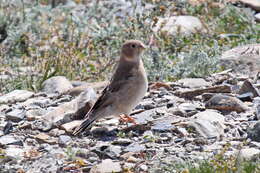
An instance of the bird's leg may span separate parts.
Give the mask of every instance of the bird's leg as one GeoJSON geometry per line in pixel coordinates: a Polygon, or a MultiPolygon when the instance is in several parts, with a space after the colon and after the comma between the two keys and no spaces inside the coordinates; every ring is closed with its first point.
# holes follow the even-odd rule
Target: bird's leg
{"type": "Polygon", "coordinates": [[[137,124],[134,118],[128,115],[124,114],[123,114],[121,115],[120,116],[120,120],[121,122],[130,123],[137,124]]]}

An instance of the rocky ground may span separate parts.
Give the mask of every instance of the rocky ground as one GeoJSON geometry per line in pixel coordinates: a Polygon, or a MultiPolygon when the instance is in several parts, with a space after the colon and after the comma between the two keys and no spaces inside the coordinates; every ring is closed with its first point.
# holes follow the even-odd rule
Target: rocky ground
{"type": "MultiPolygon", "coordinates": [[[[96,122],[92,128],[79,136],[72,136],[73,129],[81,122],[83,117],[93,104],[102,90],[108,82],[89,83],[78,81],[70,81],[62,76],[52,77],[44,82],[41,92],[35,92],[24,90],[15,90],[6,94],[0,93],[0,173],[10,173],[17,172],[21,173],[66,172],[80,173],[85,172],[97,173],[122,172],[177,172],[176,168],[168,169],[174,165],[191,163],[195,165],[206,160],[212,160],[217,154],[230,159],[235,158],[237,164],[240,160],[251,160],[258,163],[260,156],[260,80],[259,72],[260,65],[260,45],[256,43],[235,48],[224,52],[219,61],[227,70],[201,78],[186,78],[173,82],[164,83],[160,82],[151,82],[147,93],[144,99],[133,111],[132,115],[136,120],[138,124],[123,124],[116,118],[112,117],[96,122]]],[[[158,18],[158,24],[153,28],[154,32],[162,30],[174,36],[179,29],[184,34],[189,34],[199,30],[204,31],[202,22],[192,16],[158,18]],[[194,27],[186,27],[186,21],[193,23],[194,27]],[[181,27],[171,27],[177,23],[181,27]]],[[[243,4],[255,10],[254,17],[255,21],[259,23],[259,1],[240,0],[243,4]]],[[[2,82],[11,78],[12,69],[5,69],[5,73],[0,73],[0,87],[11,89],[2,82]]],[[[34,70],[28,67],[19,67],[19,73],[34,74],[34,70]]],[[[220,37],[232,37],[235,35],[220,34],[220,37]]],[[[201,1],[191,0],[191,2],[197,3],[201,1]]],[[[35,43],[35,39],[30,42],[35,43]]]]}
{"type": "Polygon", "coordinates": [[[117,118],[110,118],[99,121],[87,132],[79,136],[70,135],[74,128],[82,121],[82,117],[91,106],[107,82],[87,83],[76,81],[69,81],[64,77],[59,76],[51,78],[44,82],[42,92],[36,93],[24,90],[16,90],[4,95],[0,96],[0,172],[33,172],[118,172],[164,172],[163,167],[175,163],[198,162],[212,157],[226,148],[224,155],[251,160],[259,160],[260,150],[260,98],[258,72],[250,75],[235,73],[231,70],[227,70],[204,78],[187,78],[167,83],[150,83],[148,92],[143,100],[135,109],[132,115],[139,124],[121,124],[117,118]]]}

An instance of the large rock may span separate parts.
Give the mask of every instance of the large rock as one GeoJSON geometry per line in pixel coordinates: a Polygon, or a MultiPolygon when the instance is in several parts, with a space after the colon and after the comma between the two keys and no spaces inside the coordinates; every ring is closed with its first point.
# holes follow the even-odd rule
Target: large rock
{"type": "Polygon", "coordinates": [[[67,79],[63,76],[55,76],[50,78],[45,81],[44,80],[43,87],[42,91],[43,91],[50,94],[62,94],[67,92],[71,89],[73,88],[73,87],[69,80],[67,79]]]}
{"type": "Polygon", "coordinates": [[[224,120],[224,116],[216,111],[212,110],[205,110],[207,111],[200,112],[194,115],[190,121],[189,124],[191,127],[195,128],[195,129],[202,137],[209,138],[215,137],[219,138],[220,136],[224,134],[224,127],[225,129],[224,120]]]}
{"type": "Polygon", "coordinates": [[[221,65],[225,67],[226,68],[231,68],[236,72],[248,74],[249,73],[254,73],[260,70],[260,44],[251,44],[247,45],[236,47],[223,53],[220,60],[221,61],[221,65]]]}
{"type": "Polygon", "coordinates": [[[23,90],[15,90],[5,95],[1,96],[0,97],[0,104],[12,103],[25,101],[26,100],[34,95],[34,93],[29,91],[23,90]]]}
{"type": "Polygon", "coordinates": [[[74,119],[82,119],[92,106],[93,105],[95,101],[97,96],[95,92],[92,88],[89,88],[83,92],[77,97],[71,101],[63,104],[59,106],[52,111],[49,112],[42,117],[45,120],[50,123],[56,124],[57,122],[62,121],[64,122],[61,124],[67,123],[74,119]]]}
{"type": "Polygon", "coordinates": [[[248,108],[242,101],[235,97],[230,96],[221,94],[218,94],[214,96],[209,100],[205,103],[205,107],[209,109],[214,109],[222,111],[235,111],[239,113],[242,112],[244,112],[249,109],[248,108]]]}
{"type": "Polygon", "coordinates": [[[14,122],[18,122],[24,119],[24,118],[26,114],[25,110],[19,109],[15,109],[11,111],[6,114],[6,119],[10,120],[14,122]]]}
{"type": "Polygon", "coordinates": [[[121,166],[119,162],[114,162],[110,159],[106,159],[104,160],[99,164],[98,164],[95,166],[91,168],[90,173],[117,173],[122,172],[122,170],[121,166]]]}
{"type": "Polygon", "coordinates": [[[158,31],[165,32],[171,35],[175,35],[179,33],[182,34],[187,35],[198,32],[203,30],[203,26],[201,22],[197,17],[191,16],[171,16],[173,17],[159,18],[159,19],[156,25],[153,29],[154,32],[160,32],[158,31]]]}

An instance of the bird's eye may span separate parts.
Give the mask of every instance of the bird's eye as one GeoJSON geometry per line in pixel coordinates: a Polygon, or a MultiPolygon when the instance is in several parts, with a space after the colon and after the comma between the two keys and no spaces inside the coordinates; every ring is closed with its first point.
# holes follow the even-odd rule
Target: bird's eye
{"type": "Polygon", "coordinates": [[[134,44],[132,44],[131,47],[134,48],[137,46],[134,44]]]}

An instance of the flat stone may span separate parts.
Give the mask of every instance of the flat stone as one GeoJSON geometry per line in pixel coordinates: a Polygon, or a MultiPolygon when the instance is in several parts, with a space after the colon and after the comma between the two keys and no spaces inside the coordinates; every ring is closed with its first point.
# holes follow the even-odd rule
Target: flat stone
{"type": "Polygon", "coordinates": [[[216,94],[209,100],[205,103],[205,107],[209,109],[214,109],[222,111],[235,111],[239,113],[242,112],[244,112],[249,109],[248,108],[242,101],[235,97],[230,96],[221,94],[216,94]]]}
{"type": "Polygon", "coordinates": [[[43,82],[43,86],[42,91],[47,93],[50,94],[63,94],[67,92],[74,87],[72,85],[70,82],[66,77],[62,76],[55,76],[53,77],[52,77],[43,82]]]}
{"type": "Polygon", "coordinates": [[[13,145],[18,145],[22,146],[23,145],[22,141],[15,138],[14,136],[10,135],[4,135],[6,136],[1,136],[0,139],[0,146],[13,145]]]}
{"type": "Polygon", "coordinates": [[[56,144],[57,142],[58,141],[52,138],[47,134],[43,133],[40,133],[35,136],[33,137],[40,143],[56,144]]]}
{"type": "Polygon", "coordinates": [[[13,111],[7,113],[6,115],[6,119],[9,120],[13,121],[14,122],[18,122],[24,119],[24,118],[26,114],[25,110],[19,109],[16,109],[12,110],[13,111]]]}
{"type": "Polygon", "coordinates": [[[24,101],[29,98],[33,96],[34,94],[35,93],[25,90],[15,90],[11,92],[2,96],[0,96],[0,104],[4,104],[11,103],[20,102],[24,101]]]}
{"type": "Polygon", "coordinates": [[[74,129],[80,125],[83,121],[84,120],[74,120],[74,121],[61,125],[62,130],[63,129],[68,133],[72,133],[74,129]]]}
{"type": "Polygon", "coordinates": [[[211,85],[211,83],[206,81],[202,78],[183,78],[185,79],[181,79],[176,82],[179,83],[182,85],[183,85],[183,87],[195,88],[199,88],[209,86],[211,85]]]}
{"type": "Polygon", "coordinates": [[[11,148],[7,148],[5,151],[5,156],[9,157],[7,158],[16,159],[21,159],[23,156],[25,151],[23,149],[14,147],[9,147],[11,148]]]}
{"type": "Polygon", "coordinates": [[[156,109],[149,109],[151,110],[144,111],[138,114],[136,114],[132,116],[138,124],[146,124],[148,122],[153,120],[152,116],[156,114],[156,109]]]}
{"type": "Polygon", "coordinates": [[[138,152],[146,150],[145,149],[145,147],[144,146],[137,143],[133,143],[129,145],[128,145],[125,150],[127,152],[138,152]]]}
{"type": "Polygon", "coordinates": [[[172,122],[165,121],[161,120],[163,121],[156,121],[155,124],[151,127],[151,131],[152,130],[156,132],[167,132],[171,131],[174,127],[171,123],[172,122]]]}
{"type": "Polygon", "coordinates": [[[117,173],[122,172],[122,168],[121,167],[120,162],[115,162],[110,159],[104,159],[106,160],[102,160],[102,162],[91,168],[90,173],[117,173]]]}
{"type": "Polygon", "coordinates": [[[44,109],[40,109],[42,108],[38,109],[34,109],[26,111],[26,119],[29,121],[33,121],[37,119],[40,119],[43,115],[47,113],[48,112],[44,109]]]}
{"type": "Polygon", "coordinates": [[[56,108],[55,108],[51,111],[50,111],[44,115],[42,117],[43,120],[48,122],[56,124],[54,123],[56,123],[64,118],[66,114],[70,113],[74,113],[77,109],[77,100],[75,99],[71,101],[66,103],[62,104],[56,108]]]}
{"type": "Polygon", "coordinates": [[[64,135],[60,135],[58,139],[58,143],[63,146],[67,146],[68,144],[72,142],[72,138],[70,136],[64,135]]]}

